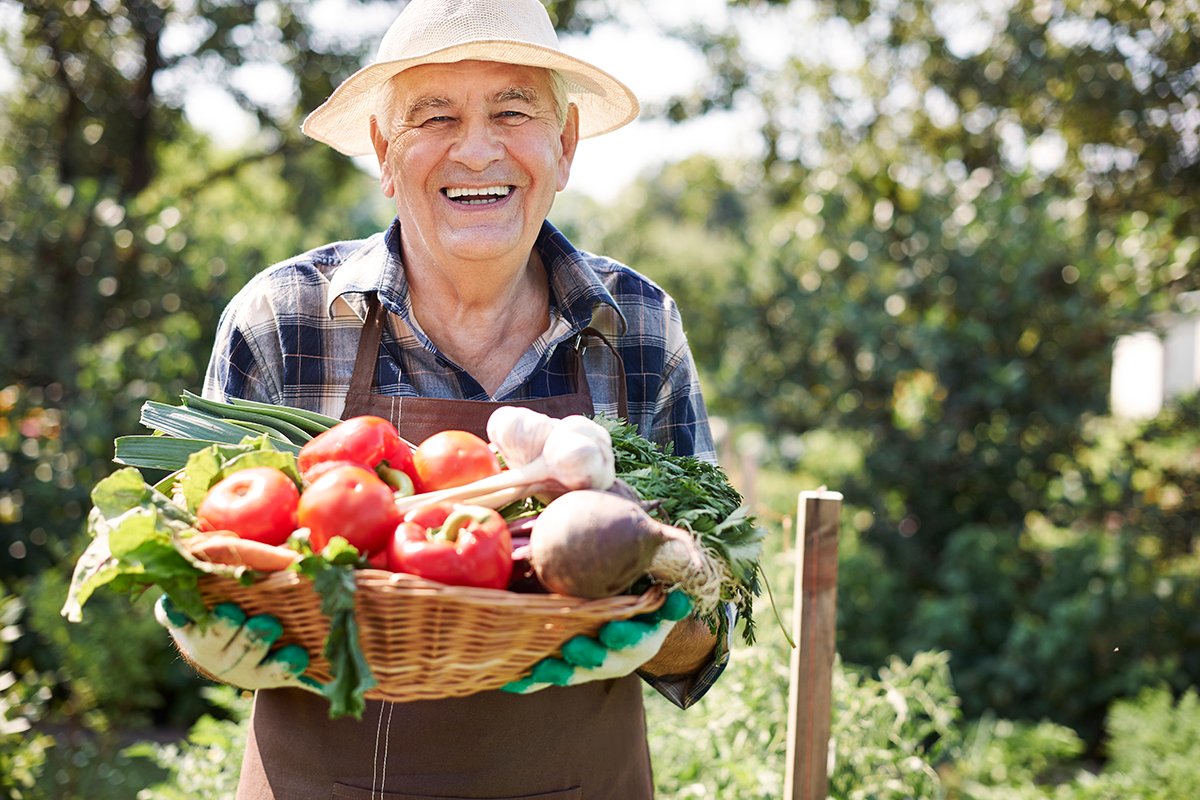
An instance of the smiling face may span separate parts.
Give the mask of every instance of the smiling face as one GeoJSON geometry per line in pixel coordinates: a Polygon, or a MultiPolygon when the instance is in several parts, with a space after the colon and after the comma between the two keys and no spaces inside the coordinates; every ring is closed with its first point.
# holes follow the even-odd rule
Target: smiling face
{"type": "Polygon", "coordinates": [[[407,265],[418,266],[428,258],[435,265],[475,262],[524,264],[557,192],[565,189],[577,139],[577,118],[573,107],[566,116],[566,125],[560,125],[548,72],[542,69],[491,62],[462,62],[419,66],[403,72],[392,81],[392,120],[383,131],[373,117],[372,135],[381,169],[381,184],[384,194],[395,199],[407,265]]]}

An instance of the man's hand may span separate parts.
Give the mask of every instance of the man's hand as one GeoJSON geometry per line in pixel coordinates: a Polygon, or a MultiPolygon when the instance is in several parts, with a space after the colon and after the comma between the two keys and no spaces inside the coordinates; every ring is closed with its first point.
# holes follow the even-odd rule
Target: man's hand
{"type": "Polygon", "coordinates": [[[201,623],[190,620],[164,594],[155,605],[155,616],[158,622],[168,629],[186,660],[208,678],[248,690],[290,687],[301,688],[320,693],[321,687],[317,682],[303,675],[309,664],[309,654],[301,647],[292,643],[272,650],[274,644],[282,634],[282,625],[271,615],[248,616],[235,604],[225,603],[215,606],[208,618],[201,623]]]}
{"type": "Polygon", "coordinates": [[[527,693],[551,686],[567,686],[629,675],[655,656],[670,638],[679,625],[689,623],[686,617],[691,609],[691,601],[683,592],[672,592],[659,610],[630,620],[617,620],[605,624],[595,637],[577,636],[567,641],[561,649],[561,658],[547,658],[535,664],[529,677],[503,687],[506,692],[527,693]]]}

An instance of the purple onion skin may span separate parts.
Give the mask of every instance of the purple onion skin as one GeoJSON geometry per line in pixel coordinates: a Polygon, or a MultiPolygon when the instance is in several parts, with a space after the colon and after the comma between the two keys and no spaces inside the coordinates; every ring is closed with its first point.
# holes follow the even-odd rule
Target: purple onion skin
{"type": "Polygon", "coordinates": [[[514,592],[536,594],[544,594],[549,592],[538,578],[536,572],[529,559],[530,553],[529,536],[513,536],[513,567],[507,589],[514,592]]]}

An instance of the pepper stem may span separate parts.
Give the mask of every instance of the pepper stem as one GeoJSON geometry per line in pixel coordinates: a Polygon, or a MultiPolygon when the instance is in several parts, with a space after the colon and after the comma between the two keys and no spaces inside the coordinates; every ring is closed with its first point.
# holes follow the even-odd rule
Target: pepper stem
{"type": "Polygon", "coordinates": [[[439,530],[439,535],[451,542],[456,542],[460,531],[472,522],[481,523],[490,518],[493,513],[491,509],[479,506],[465,505],[456,506],[439,530]]]}

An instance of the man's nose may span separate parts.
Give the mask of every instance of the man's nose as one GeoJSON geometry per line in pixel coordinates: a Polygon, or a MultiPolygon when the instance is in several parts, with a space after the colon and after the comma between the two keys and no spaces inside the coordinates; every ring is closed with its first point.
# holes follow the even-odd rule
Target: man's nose
{"type": "Polygon", "coordinates": [[[460,135],[450,152],[451,157],[473,170],[480,171],[503,157],[504,147],[491,121],[482,119],[464,119],[460,125],[460,135]]]}

